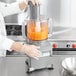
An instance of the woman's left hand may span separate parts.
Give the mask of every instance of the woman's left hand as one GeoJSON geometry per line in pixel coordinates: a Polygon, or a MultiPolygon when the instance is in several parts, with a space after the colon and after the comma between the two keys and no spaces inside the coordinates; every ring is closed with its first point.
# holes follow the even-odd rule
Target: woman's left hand
{"type": "Polygon", "coordinates": [[[40,4],[40,0],[27,0],[30,1],[34,4],[32,5],[38,4],[36,5],[40,4]]]}
{"type": "Polygon", "coordinates": [[[19,7],[22,11],[24,9],[28,6],[28,2],[30,1],[34,4],[33,5],[37,4],[37,5],[41,4],[40,0],[20,0],[19,3],[19,7]]]}

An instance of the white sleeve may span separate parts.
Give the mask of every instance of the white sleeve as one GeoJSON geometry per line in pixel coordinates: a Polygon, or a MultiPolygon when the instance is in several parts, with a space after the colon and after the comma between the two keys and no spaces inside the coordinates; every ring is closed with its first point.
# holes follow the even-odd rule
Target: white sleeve
{"type": "Polygon", "coordinates": [[[10,49],[12,45],[14,42],[14,41],[10,39],[5,36],[0,35],[0,48],[4,50],[7,50],[11,51],[11,49],[10,49]]]}
{"type": "Polygon", "coordinates": [[[2,3],[4,4],[0,7],[0,11],[4,17],[9,15],[16,14],[17,14],[24,11],[25,10],[20,10],[19,5],[19,3],[17,2],[9,4],[2,3]]]}

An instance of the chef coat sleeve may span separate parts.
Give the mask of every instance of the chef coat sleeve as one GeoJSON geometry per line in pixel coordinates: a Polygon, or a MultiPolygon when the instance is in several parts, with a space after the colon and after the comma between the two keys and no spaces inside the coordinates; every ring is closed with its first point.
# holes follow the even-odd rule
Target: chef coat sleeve
{"type": "Polygon", "coordinates": [[[3,6],[0,7],[0,11],[4,17],[10,15],[16,14],[24,12],[25,8],[24,10],[20,10],[19,6],[19,2],[15,2],[10,4],[3,3],[3,6]]]}
{"type": "Polygon", "coordinates": [[[12,45],[15,41],[14,41],[10,39],[5,36],[0,35],[0,48],[3,50],[7,50],[12,51],[11,47],[12,45]]]}

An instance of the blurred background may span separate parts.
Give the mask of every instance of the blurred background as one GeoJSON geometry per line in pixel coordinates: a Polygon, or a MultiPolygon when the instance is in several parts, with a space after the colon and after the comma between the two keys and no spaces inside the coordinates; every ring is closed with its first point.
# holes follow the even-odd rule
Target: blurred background
{"type": "MultiPolygon", "coordinates": [[[[53,26],[59,26],[72,27],[76,27],[76,0],[41,0],[41,4],[42,2],[40,10],[41,15],[47,15],[45,16],[49,17],[53,19],[53,26]]],[[[25,19],[28,17],[28,13],[27,15],[28,10],[24,12],[25,13],[14,15],[10,15],[12,16],[5,17],[5,22],[8,23],[15,23],[22,24],[22,23],[24,20],[25,19]]],[[[0,1],[8,3],[12,3],[13,2],[18,1],[20,0],[0,0],[0,1]]]]}

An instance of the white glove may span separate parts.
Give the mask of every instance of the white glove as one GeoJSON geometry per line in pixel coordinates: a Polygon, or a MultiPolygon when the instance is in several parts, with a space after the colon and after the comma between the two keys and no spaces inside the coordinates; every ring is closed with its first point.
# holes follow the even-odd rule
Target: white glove
{"type": "Polygon", "coordinates": [[[29,45],[25,44],[25,46],[24,44],[21,50],[21,52],[23,52],[29,56],[38,60],[41,54],[42,53],[38,50],[36,49],[40,48],[33,45],[29,45]]]}
{"type": "Polygon", "coordinates": [[[34,4],[32,5],[38,4],[36,5],[40,4],[40,1],[39,0],[27,0],[30,1],[34,4]]]}
{"type": "Polygon", "coordinates": [[[19,0],[19,3],[25,2],[25,3],[27,6],[29,1],[30,1],[34,4],[32,5],[38,4],[36,5],[41,4],[40,0],[19,0]]]}

